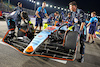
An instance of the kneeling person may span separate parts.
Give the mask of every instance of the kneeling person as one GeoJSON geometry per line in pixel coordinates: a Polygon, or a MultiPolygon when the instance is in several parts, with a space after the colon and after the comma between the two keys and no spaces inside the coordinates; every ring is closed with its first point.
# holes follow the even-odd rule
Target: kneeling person
{"type": "Polygon", "coordinates": [[[22,31],[23,33],[26,33],[26,31],[21,28],[21,19],[24,21],[25,21],[25,17],[22,16],[21,14],[23,14],[25,12],[23,11],[20,13],[20,16],[19,13],[16,11],[13,12],[7,16],[6,21],[7,22],[8,30],[11,30],[9,33],[11,35],[13,34],[14,36],[15,29],[17,25],[19,31],[22,31]],[[11,29],[12,29],[12,30],[11,29]]]}
{"type": "Polygon", "coordinates": [[[59,12],[57,10],[55,13],[51,13],[49,16],[48,22],[52,24],[53,22],[54,20],[54,22],[59,20],[59,12]]]}

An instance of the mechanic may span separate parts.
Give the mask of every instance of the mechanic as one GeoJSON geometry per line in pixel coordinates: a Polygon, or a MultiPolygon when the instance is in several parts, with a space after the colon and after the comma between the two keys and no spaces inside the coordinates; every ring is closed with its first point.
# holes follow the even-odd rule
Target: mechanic
{"type": "Polygon", "coordinates": [[[41,26],[43,26],[43,22],[44,14],[48,19],[49,17],[45,8],[46,6],[46,2],[45,1],[43,2],[41,7],[38,7],[38,8],[35,14],[36,14],[37,18],[36,16],[36,22],[35,27],[36,25],[35,30],[36,30],[38,26],[39,25],[40,25],[39,29],[41,32],[41,26]]]}
{"type": "Polygon", "coordinates": [[[68,17],[67,15],[66,20],[68,22],[72,20],[71,13],[68,13],[68,17]]]}
{"type": "Polygon", "coordinates": [[[22,7],[22,3],[21,2],[18,2],[17,6],[18,5],[14,10],[14,11],[18,10],[23,11],[22,7]]]}
{"type": "Polygon", "coordinates": [[[72,14],[72,21],[74,21],[75,25],[74,23],[75,27],[74,25],[74,31],[77,31],[80,35],[80,46],[81,44],[80,49],[81,59],[80,57],[79,62],[83,63],[84,61],[84,56],[85,50],[84,39],[83,28],[85,24],[85,18],[86,18],[84,14],[84,11],[80,9],[77,8],[77,3],[74,1],[73,1],[69,3],[69,8],[72,14]]]}
{"type": "Polygon", "coordinates": [[[64,12],[62,11],[60,15],[59,22],[62,22],[62,25],[66,20],[66,18],[64,12]]]}
{"type": "Polygon", "coordinates": [[[66,16],[66,20],[69,24],[68,23],[67,27],[70,27],[74,25],[74,22],[72,20],[71,13],[69,11],[67,18],[66,16]]]}
{"type": "Polygon", "coordinates": [[[59,12],[57,10],[55,13],[51,13],[49,16],[48,23],[52,23],[56,21],[59,21],[59,12]]]}
{"type": "MultiPolygon", "coordinates": [[[[18,2],[17,6],[18,5],[14,10],[15,11],[21,11],[18,13],[20,13],[23,11],[23,15],[24,15],[24,18],[22,16],[21,16],[24,21],[25,23],[25,20],[24,19],[25,17],[25,19],[29,21],[30,25],[31,23],[30,18],[28,16],[27,11],[26,13],[25,10],[24,12],[22,8],[22,3],[21,2],[18,2]],[[27,14],[27,15],[25,15],[24,14],[26,14],[27,14]]],[[[18,16],[19,18],[20,16],[20,14],[18,16]]]]}
{"type": "Polygon", "coordinates": [[[20,2],[19,1],[17,5],[19,6],[16,8],[15,9],[12,13],[7,16],[6,20],[8,27],[8,29],[15,28],[15,25],[19,28],[17,29],[25,33],[27,32],[25,31],[24,30],[20,28],[21,20],[22,18],[24,22],[25,21],[23,17],[20,16],[22,15],[20,15],[23,10],[22,7],[22,3],[20,2]],[[14,24],[14,22],[15,22],[15,23],[14,24]]]}
{"type": "Polygon", "coordinates": [[[90,37],[92,37],[92,43],[90,44],[94,43],[94,38],[93,34],[95,33],[98,21],[98,19],[96,17],[96,12],[94,11],[92,12],[91,13],[91,17],[92,17],[87,25],[87,27],[90,26],[89,31],[89,38],[88,43],[90,41],[90,37]]]}
{"type": "Polygon", "coordinates": [[[19,28],[17,29],[21,31],[25,33],[28,32],[22,29],[20,23],[21,25],[21,20],[22,18],[24,22],[25,20],[25,18],[20,15],[24,12],[23,10],[20,14],[20,10],[15,10],[17,11],[14,11],[6,17],[7,27],[8,25],[8,30],[12,29],[13,28],[15,30],[11,30],[9,33],[9,35],[12,35],[15,31],[16,26],[19,28]]]}

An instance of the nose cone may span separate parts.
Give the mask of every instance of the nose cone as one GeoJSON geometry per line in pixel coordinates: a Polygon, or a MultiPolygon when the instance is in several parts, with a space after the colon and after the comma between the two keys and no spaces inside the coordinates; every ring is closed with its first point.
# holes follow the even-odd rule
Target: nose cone
{"type": "Polygon", "coordinates": [[[25,51],[25,53],[29,54],[33,52],[34,51],[32,46],[28,46],[25,51]]]}

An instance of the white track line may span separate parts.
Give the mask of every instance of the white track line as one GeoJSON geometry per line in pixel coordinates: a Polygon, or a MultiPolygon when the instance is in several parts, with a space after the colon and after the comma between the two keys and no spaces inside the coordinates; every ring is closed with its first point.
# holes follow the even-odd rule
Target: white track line
{"type": "Polygon", "coordinates": [[[55,59],[50,59],[50,60],[54,61],[65,64],[68,62],[65,60],[61,60],[55,59]]]}
{"type": "Polygon", "coordinates": [[[18,50],[11,46],[6,43],[3,42],[1,38],[0,39],[0,46],[1,44],[7,46],[8,46],[12,48],[17,51],[18,51],[18,50]]]}
{"type": "Polygon", "coordinates": [[[100,39],[100,37],[99,37],[96,35],[97,38],[100,39]]]}

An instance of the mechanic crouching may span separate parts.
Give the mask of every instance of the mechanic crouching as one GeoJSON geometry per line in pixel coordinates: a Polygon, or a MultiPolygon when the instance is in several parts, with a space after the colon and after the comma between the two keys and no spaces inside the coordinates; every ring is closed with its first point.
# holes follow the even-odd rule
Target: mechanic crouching
{"type": "Polygon", "coordinates": [[[80,9],[77,8],[77,3],[74,1],[73,1],[69,3],[69,8],[72,13],[72,22],[73,20],[75,24],[74,25],[74,31],[77,31],[80,35],[80,43],[81,47],[80,45],[80,51],[81,57],[78,61],[82,63],[84,62],[84,55],[85,51],[84,38],[85,40],[83,32],[84,31],[83,28],[85,24],[85,18],[86,18],[84,14],[84,11],[80,9]]]}
{"type": "Polygon", "coordinates": [[[11,31],[9,31],[9,33],[8,34],[11,35],[11,37],[14,37],[14,32],[15,32],[15,29],[17,25],[18,28],[18,30],[23,32],[26,33],[27,31],[26,31],[21,28],[21,20],[25,21],[25,18],[21,14],[23,14],[25,12],[23,11],[20,13],[20,10],[13,11],[12,13],[7,16],[6,21],[7,22],[8,30],[11,30],[11,31]],[[12,30],[11,30],[12,29],[12,30]]]}

